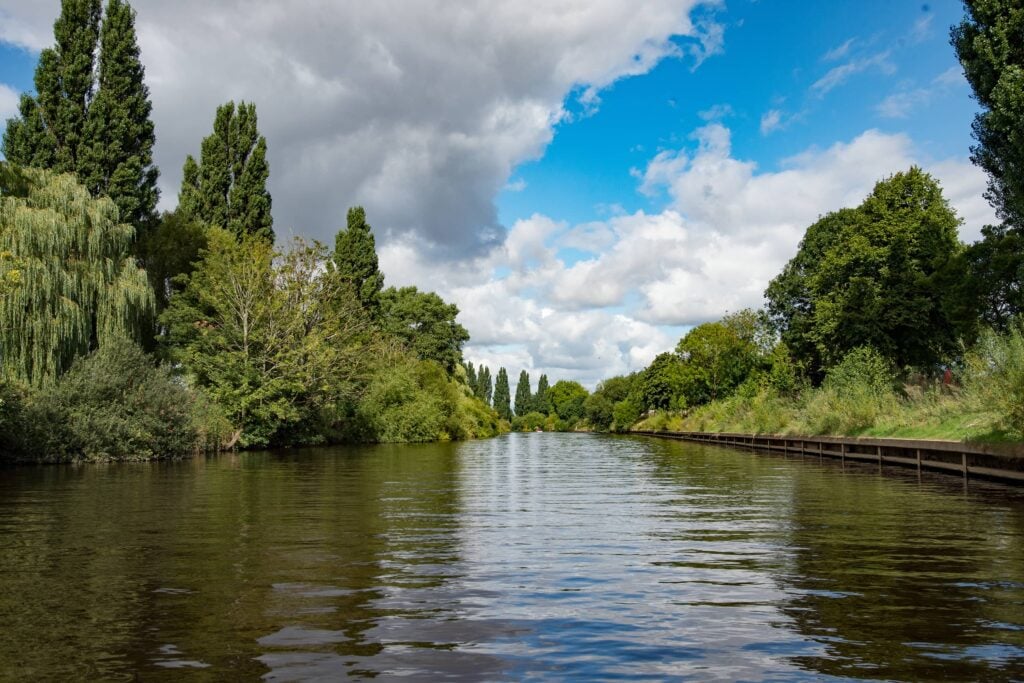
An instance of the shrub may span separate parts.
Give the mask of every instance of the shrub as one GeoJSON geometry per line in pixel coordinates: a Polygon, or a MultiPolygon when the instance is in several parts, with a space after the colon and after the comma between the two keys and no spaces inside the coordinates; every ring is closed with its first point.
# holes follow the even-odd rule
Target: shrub
{"type": "Polygon", "coordinates": [[[1018,319],[1003,335],[989,330],[982,333],[976,346],[965,357],[964,386],[970,400],[976,408],[994,410],[998,413],[1001,426],[1015,436],[1024,436],[1024,319],[1018,319]]]}

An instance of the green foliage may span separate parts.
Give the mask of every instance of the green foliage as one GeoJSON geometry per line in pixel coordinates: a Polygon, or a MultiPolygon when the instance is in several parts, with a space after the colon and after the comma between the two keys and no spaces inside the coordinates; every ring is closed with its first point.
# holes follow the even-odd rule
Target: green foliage
{"type": "Polygon", "coordinates": [[[447,303],[434,292],[420,292],[415,286],[397,289],[393,287],[383,291],[380,296],[383,330],[402,341],[421,359],[435,361],[451,374],[462,361],[462,346],[469,338],[468,331],[455,320],[459,312],[456,305],[447,303]]]}
{"type": "Polygon", "coordinates": [[[492,393],[493,389],[490,368],[482,365],[478,368],[477,383],[475,394],[486,406],[492,406],[492,393]]]}
{"type": "Polygon", "coordinates": [[[512,422],[512,427],[513,431],[526,432],[532,432],[539,429],[544,430],[548,419],[546,415],[535,411],[531,411],[523,415],[517,415],[512,422]]]}
{"type": "Polygon", "coordinates": [[[186,158],[177,211],[185,218],[228,230],[239,237],[246,234],[257,235],[271,244],[274,240],[271,209],[271,197],[267,187],[269,167],[266,157],[267,147],[266,139],[258,133],[256,108],[254,104],[228,102],[216,109],[213,133],[202,141],[199,163],[190,155],[186,158]]]}
{"type": "Polygon", "coordinates": [[[588,397],[584,404],[585,417],[591,428],[602,431],[612,430],[623,431],[638,420],[642,408],[637,400],[626,401],[639,391],[641,377],[637,372],[627,376],[618,376],[607,379],[600,383],[593,394],[588,397]],[[629,419],[623,423],[622,419],[629,419]],[[615,409],[619,409],[618,415],[615,409]]]}
{"type": "Polygon", "coordinates": [[[1003,334],[988,330],[983,332],[976,346],[967,354],[964,384],[975,409],[994,410],[999,417],[998,426],[1018,439],[1024,439],[1024,320],[1018,318],[1003,334]]]}
{"type": "Polygon", "coordinates": [[[91,356],[77,361],[70,370],[55,383],[31,396],[24,409],[22,442],[19,449],[21,457],[43,461],[98,460],[136,460],[191,454],[198,444],[198,433],[192,395],[164,369],[155,367],[150,359],[133,343],[122,340],[112,340],[91,356]]]}
{"type": "MultiPolygon", "coordinates": [[[[676,348],[677,355],[685,361],[685,368],[682,393],[690,406],[715,400],[732,392],[762,363],[755,340],[757,329],[753,312],[746,311],[739,316],[719,322],[699,324],[682,338],[676,348]]],[[[656,408],[666,408],[670,404],[663,402],[649,405],[656,408]]]]}
{"type": "Polygon", "coordinates": [[[958,218],[943,197],[938,182],[916,167],[878,183],[858,209],[834,213],[810,227],[797,255],[766,291],[771,313],[792,353],[820,377],[821,371],[835,365],[848,352],[861,345],[872,345],[898,366],[928,367],[935,364],[955,347],[954,324],[942,302],[948,297],[941,274],[961,249],[957,236],[958,218]]]}
{"type": "Polygon", "coordinates": [[[58,175],[37,169],[16,170],[4,164],[0,176],[0,252],[10,253],[19,267],[19,285],[0,298],[0,359],[4,376],[36,386],[52,383],[78,358],[122,335],[139,340],[143,326],[153,312],[154,298],[145,273],[129,254],[134,234],[133,227],[118,222],[117,208],[110,199],[95,199],[70,175],[58,175]]]}
{"type": "Polygon", "coordinates": [[[147,265],[146,269],[156,296],[157,310],[161,312],[167,307],[170,297],[181,290],[181,276],[190,274],[193,270],[193,264],[200,260],[200,254],[205,247],[207,238],[206,227],[202,224],[186,218],[180,212],[168,212],[163,214],[153,230],[143,238],[142,243],[138,251],[142,259],[147,265]]]}
{"type": "Polygon", "coordinates": [[[56,46],[42,51],[35,76],[36,96],[22,95],[18,118],[10,120],[4,136],[4,154],[9,162],[66,173],[74,173],[94,196],[110,196],[118,208],[121,219],[143,234],[153,222],[158,196],[158,171],[153,164],[152,152],[155,141],[150,102],[134,27],[134,13],[124,0],[109,0],[102,23],[99,0],[63,0],[61,14],[54,26],[56,46]]]}
{"type": "Polygon", "coordinates": [[[520,416],[532,411],[535,403],[531,392],[529,374],[524,370],[522,370],[518,379],[514,406],[515,414],[520,416]]]}
{"type": "Polygon", "coordinates": [[[648,409],[665,409],[675,406],[683,395],[687,378],[682,360],[675,353],[662,353],[657,356],[643,373],[640,382],[639,395],[641,404],[648,409]]]}
{"type": "Polygon", "coordinates": [[[611,426],[611,430],[621,432],[626,431],[640,419],[643,408],[640,402],[631,396],[614,404],[613,409],[613,422],[611,426]]]}
{"type": "Polygon", "coordinates": [[[476,368],[472,362],[467,362],[463,365],[466,372],[466,377],[467,385],[472,392],[476,394],[478,386],[478,380],[476,368]]]}
{"type": "Polygon", "coordinates": [[[595,392],[587,397],[584,403],[584,414],[587,422],[592,429],[603,431],[609,430],[614,420],[614,404],[605,393],[595,392]]]}
{"type": "Polygon", "coordinates": [[[329,254],[323,245],[297,240],[286,253],[277,254],[261,235],[242,235],[240,239],[216,227],[209,232],[209,242],[195,271],[185,278],[184,290],[174,298],[160,320],[169,329],[165,339],[171,354],[200,387],[204,388],[241,432],[240,446],[317,442],[324,438],[325,427],[339,420],[351,406],[367,373],[374,342],[368,335],[369,322],[350,289],[332,269],[324,268],[329,254]]]}
{"type": "Polygon", "coordinates": [[[498,372],[494,387],[493,400],[493,408],[501,419],[511,421],[512,417],[512,412],[510,404],[510,388],[506,370],[502,367],[498,372]]]}
{"type": "Polygon", "coordinates": [[[568,423],[573,424],[583,418],[585,413],[584,405],[590,393],[582,385],[574,381],[560,380],[553,385],[547,393],[553,412],[562,420],[568,423]]]}
{"type": "Polygon", "coordinates": [[[377,442],[421,442],[434,441],[441,437],[449,415],[454,412],[457,396],[454,386],[450,386],[443,369],[435,363],[402,355],[387,364],[381,364],[373,375],[358,407],[357,415],[369,430],[366,440],[377,442]]]}
{"type": "Polygon", "coordinates": [[[965,0],[966,16],[961,24],[953,28],[951,38],[965,75],[982,110],[976,114],[973,125],[974,136],[978,143],[972,150],[972,160],[989,174],[988,198],[1002,218],[1015,228],[1024,228],[1024,9],[1018,0],[965,0]]]}
{"type": "Polygon", "coordinates": [[[342,278],[350,284],[363,308],[375,319],[380,315],[380,295],[384,281],[384,276],[379,270],[378,259],[372,229],[366,221],[365,212],[362,207],[355,207],[348,210],[346,229],[337,233],[335,244],[333,262],[342,278]]]}
{"type": "Polygon", "coordinates": [[[537,390],[533,398],[533,410],[546,415],[551,412],[551,406],[547,394],[550,387],[548,378],[546,374],[542,374],[538,381],[537,390]]]}

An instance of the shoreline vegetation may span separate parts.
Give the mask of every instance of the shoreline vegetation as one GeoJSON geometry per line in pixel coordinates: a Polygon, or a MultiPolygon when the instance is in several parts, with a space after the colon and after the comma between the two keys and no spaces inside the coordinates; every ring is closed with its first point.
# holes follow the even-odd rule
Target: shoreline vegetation
{"type": "Polygon", "coordinates": [[[915,166],[880,180],[860,205],[830,212],[808,226],[796,253],[765,291],[765,310],[743,310],[692,327],[671,351],[658,355],[643,371],[604,380],[592,393],[576,381],[539,379],[535,393],[524,369],[512,397],[508,372],[464,361],[463,346],[470,340],[456,306],[414,287],[385,288],[372,229],[361,206],[351,207],[332,247],[300,238],[281,244],[274,235],[266,139],[260,134],[255,104],[227,102],[215,110],[212,132],[199,143],[199,156],[186,155],[176,210],[160,214],[150,99],[134,27],[135,13],[125,0],[63,0],[54,29],[55,46],[40,53],[33,93],[25,93],[4,134],[0,179],[0,461],[52,462],[153,459],[221,450],[347,443],[410,442],[483,438],[514,430],[629,432],[634,429],[913,437],[997,442],[1024,441],[1024,167],[1024,46],[1024,15],[1011,0],[967,0],[965,21],[951,30],[951,41],[981,109],[974,122],[973,161],[989,174],[988,194],[1001,224],[984,227],[977,243],[960,242],[960,220],[934,178],[915,166]]]}

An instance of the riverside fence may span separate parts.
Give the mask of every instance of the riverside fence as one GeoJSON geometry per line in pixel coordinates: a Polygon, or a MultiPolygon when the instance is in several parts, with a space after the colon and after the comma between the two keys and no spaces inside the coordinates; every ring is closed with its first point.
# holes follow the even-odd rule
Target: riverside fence
{"type": "Polygon", "coordinates": [[[872,463],[877,463],[879,469],[886,465],[890,465],[950,473],[962,476],[965,481],[972,477],[1024,484],[1024,453],[1019,447],[946,441],[859,437],[803,436],[694,432],[638,431],[631,434],[744,448],[769,452],[872,463]]]}

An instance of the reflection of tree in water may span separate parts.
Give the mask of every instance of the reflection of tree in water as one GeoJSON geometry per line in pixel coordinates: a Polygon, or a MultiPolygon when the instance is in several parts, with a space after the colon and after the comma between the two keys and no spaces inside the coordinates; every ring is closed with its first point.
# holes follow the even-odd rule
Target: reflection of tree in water
{"type": "Polygon", "coordinates": [[[781,608],[802,635],[821,644],[821,655],[793,657],[800,667],[830,675],[912,680],[933,679],[994,680],[1024,676],[1024,523],[1021,499],[985,502],[981,493],[967,498],[942,484],[919,487],[916,482],[855,474],[843,477],[823,477],[812,471],[796,477],[790,529],[791,564],[778,576],[779,585],[793,597],[781,608]]]}

